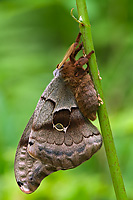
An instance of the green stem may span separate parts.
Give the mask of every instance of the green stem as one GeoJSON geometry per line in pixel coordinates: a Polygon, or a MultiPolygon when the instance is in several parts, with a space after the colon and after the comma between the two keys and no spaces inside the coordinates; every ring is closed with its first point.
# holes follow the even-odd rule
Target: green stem
{"type": "MultiPolygon", "coordinates": [[[[93,78],[94,84],[103,102],[99,108],[98,111],[98,115],[101,129],[103,137],[104,144],[108,162],[112,179],[117,200],[127,200],[127,197],[123,181],[116,151],[114,143],[111,129],[105,102],[103,94],[102,86],[101,85],[101,81],[98,75],[98,70],[95,53],[94,55],[93,53],[89,62],[91,74],[93,78]]],[[[87,55],[91,50],[95,50],[94,49],[91,32],[91,28],[89,20],[87,11],[86,2],[85,0],[76,0],[77,8],[80,21],[81,19],[83,24],[79,24],[80,32],[81,30],[83,42],[86,53],[87,55]]]]}

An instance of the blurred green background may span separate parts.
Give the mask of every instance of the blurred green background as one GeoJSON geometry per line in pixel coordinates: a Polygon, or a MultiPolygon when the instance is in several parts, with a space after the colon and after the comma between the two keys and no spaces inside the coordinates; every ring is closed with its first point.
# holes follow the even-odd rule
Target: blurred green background
{"type": "MultiPolygon", "coordinates": [[[[37,191],[30,195],[26,195],[20,191],[15,180],[13,167],[14,163],[15,152],[21,135],[27,123],[35,108],[40,96],[47,85],[53,77],[52,73],[56,66],[62,59],[67,49],[74,41],[79,31],[78,25],[70,15],[71,8],[74,8],[74,14],[77,18],[76,1],[46,0],[1,0],[0,3],[0,199],[3,200],[58,200],[114,200],[115,196],[104,149],[104,144],[101,150],[88,161],[73,170],[64,171],[60,171],[53,174],[44,179],[37,191]]],[[[88,11],[92,27],[92,32],[97,60],[102,79],[102,83],[114,137],[117,152],[119,159],[121,169],[129,199],[133,200],[133,109],[132,105],[133,101],[133,69],[132,71],[133,59],[133,23],[132,13],[133,4],[133,0],[92,0],[87,0],[88,11]]],[[[99,127],[98,120],[94,123],[99,127]]]]}

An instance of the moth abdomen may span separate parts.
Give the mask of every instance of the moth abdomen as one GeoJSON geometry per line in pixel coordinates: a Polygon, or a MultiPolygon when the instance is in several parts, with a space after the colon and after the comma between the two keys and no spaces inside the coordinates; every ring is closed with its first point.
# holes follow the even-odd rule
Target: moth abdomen
{"type": "Polygon", "coordinates": [[[62,70],[61,71],[62,77],[63,77],[66,84],[67,85],[69,86],[73,93],[76,100],[78,106],[83,115],[88,118],[92,120],[95,120],[96,118],[96,112],[99,106],[97,94],[90,76],[83,67],[78,69],[71,63],[71,65],[69,60],[68,62],[64,63],[64,66],[62,70]]]}
{"type": "Polygon", "coordinates": [[[75,91],[75,96],[78,106],[80,110],[84,116],[85,117],[90,118],[88,119],[95,120],[96,118],[96,112],[98,108],[99,104],[98,105],[98,100],[96,92],[93,86],[94,85],[89,84],[85,84],[81,83],[77,88],[75,91]]]}

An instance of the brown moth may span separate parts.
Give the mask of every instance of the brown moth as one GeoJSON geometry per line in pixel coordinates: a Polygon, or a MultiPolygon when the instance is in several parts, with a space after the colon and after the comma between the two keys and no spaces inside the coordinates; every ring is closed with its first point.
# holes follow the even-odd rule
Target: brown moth
{"type": "MultiPolygon", "coordinates": [[[[62,77],[62,66],[61,69],[56,69],[54,73],[55,77],[53,79],[44,91],[40,98],[36,108],[27,125],[25,129],[18,145],[16,154],[15,159],[15,163],[14,167],[16,180],[21,190],[26,193],[31,193],[35,191],[38,187],[43,179],[50,174],[56,171],[61,170],[65,170],[77,167],[79,165],[90,158],[95,153],[99,150],[102,144],[102,138],[100,133],[96,127],[85,117],[83,116],[78,107],[74,97],[73,93],[62,77]]],[[[69,51],[69,54],[73,53],[73,49],[75,52],[75,47],[69,51]]]]}
{"type": "Polygon", "coordinates": [[[77,49],[75,48],[78,44],[80,39],[81,33],[79,33],[75,43],[71,45],[71,47],[69,51],[66,54],[63,60],[59,65],[58,68],[61,68],[61,74],[67,86],[68,85],[72,91],[74,95],[78,106],[83,115],[88,118],[92,120],[95,120],[96,118],[96,112],[98,109],[99,104],[97,94],[90,76],[88,73],[89,67],[88,61],[91,56],[94,52],[95,51],[92,51],[87,55],[84,57],[83,56],[76,61],[75,57],[77,54],[82,48],[82,42],[77,49]],[[86,69],[85,70],[82,66],[85,64],[87,64],[88,65],[86,69]],[[70,58],[70,60],[66,62],[65,62],[68,57],[70,58]]]}

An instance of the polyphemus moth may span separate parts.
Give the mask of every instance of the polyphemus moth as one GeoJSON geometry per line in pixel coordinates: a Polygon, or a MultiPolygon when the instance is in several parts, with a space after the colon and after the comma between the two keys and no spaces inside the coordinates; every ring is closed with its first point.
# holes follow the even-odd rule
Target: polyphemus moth
{"type": "MultiPolygon", "coordinates": [[[[63,62],[54,72],[55,77],[53,79],[44,91],[40,98],[36,108],[27,125],[23,133],[17,148],[14,167],[16,180],[21,190],[26,193],[31,193],[35,191],[45,177],[54,172],[60,170],[65,170],[77,167],[78,165],[91,158],[93,154],[99,150],[102,144],[102,138],[100,133],[96,127],[82,113],[82,105],[80,106],[81,112],[78,108],[77,103],[81,104],[79,96],[85,96],[87,92],[87,85],[82,87],[81,81],[83,76],[87,80],[89,91],[89,95],[93,98],[94,88],[92,81],[87,76],[87,71],[82,69],[81,65],[85,64],[89,56],[83,57],[76,61],[75,60],[75,55],[81,48],[82,44],[76,49],[79,38],[79,35],[78,38],[74,44],[69,50],[63,62]],[[73,71],[73,77],[69,76],[69,74],[67,66],[71,65],[80,70],[73,71]],[[77,92],[78,82],[79,80],[80,89],[85,88],[84,95],[81,91],[77,92]],[[70,61],[65,62],[68,57],[70,57],[70,61]],[[85,57],[85,62],[83,61],[85,57]]],[[[92,109],[91,112],[86,116],[91,116],[91,113],[95,113],[97,109],[92,109]]],[[[87,104],[87,98],[83,104],[83,105],[87,104]]],[[[94,119],[96,117],[89,117],[94,119]]]]}

